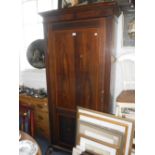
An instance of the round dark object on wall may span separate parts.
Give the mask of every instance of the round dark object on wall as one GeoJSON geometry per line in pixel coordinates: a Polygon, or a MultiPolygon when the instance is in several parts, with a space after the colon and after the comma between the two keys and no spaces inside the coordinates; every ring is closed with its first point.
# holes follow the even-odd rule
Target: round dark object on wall
{"type": "Polygon", "coordinates": [[[27,50],[27,59],[30,64],[34,67],[40,69],[45,68],[45,50],[44,41],[43,39],[40,39],[33,41],[29,46],[27,50]]]}

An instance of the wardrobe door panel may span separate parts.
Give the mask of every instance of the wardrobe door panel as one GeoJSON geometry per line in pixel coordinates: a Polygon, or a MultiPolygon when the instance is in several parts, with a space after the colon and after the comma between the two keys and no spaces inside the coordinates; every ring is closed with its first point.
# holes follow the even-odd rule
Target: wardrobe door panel
{"type": "MultiPolygon", "coordinates": [[[[90,28],[86,29],[82,29],[77,31],[77,36],[75,46],[75,50],[76,61],[75,65],[76,75],[76,101],[77,105],[87,108],[93,109],[96,110],[101,110],[100,105],[100,90],[104,88],[104,83],[100,83],[101,74],[104,74],[104,68],[102,63],[102,72],[100,72],[100,66],[104,59],[100,53],[101,51],[101,47],[102,45],[102,49],[104,45],[104,42],[101,43],[102,37],[103,39],[103,34],[100,28],[90,28]]],[[[103,75],[102,75],[102,79],[105,76],[103,75]]],[[[103,53],[103,49],[102,50],[102,55],[103,53]]]]}
{"type": "Polygon", "coordinates": [[[53,51],[51,51],[55,53],[55,76],[55,84],[56,86],[55,91],[56,99],[55,103],[57,107],[67,108],[71,109],[75,109],[75,67],[74,68],[75,60],[74,43],[74,39],[72,35],[72,31],[66,30],[62,30],[64,31],[54,31],[52,35],[53,35],[53,51]]]}
{"type": "Polygon", "coordinates": [[[75,140],[76,124],[75,113],[72,113],[68,111],[62,111],[64,110],[59,111],[59,110],[56,112],[56,116],[57,120],[56,118],[57,131],[56,136],[57,134],[57,143],[62,146],[69,148],[72,148],[75,144],[75,140]]]}

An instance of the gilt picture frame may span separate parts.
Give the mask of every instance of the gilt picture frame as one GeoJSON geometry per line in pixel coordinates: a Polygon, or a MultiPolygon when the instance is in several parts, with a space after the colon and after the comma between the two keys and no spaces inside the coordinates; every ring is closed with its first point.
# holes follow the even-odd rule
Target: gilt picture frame
{"type": "Polygon", "coordinates": [[[81,146],[79,147],[84,151],[85,151],[89,152],[93,154],[106,155],[119,155],[119,151],[120,151],[116,146],[108,144],[108,143],[101,142],[95,139],[90,138],[84,135],[80,134],[79,139],[79,143],[77,143],[81,146]]]}
{"type": "Polygon", "coordinates": [[[96,111],[80,107],[78,107],[77,110],[77,122],[80,121],[88,122],[89,123],[103,127],[112,129],[120,132],[124,135],[125,139],[124,144],[125,144],[123,150],[123,155],[130,155],[132,146],[134,131],[134,122],[135,121],[122,118],[112,115],[96,111]]]}
{"type": "Polygon", "coordinates": [[[97,140],[101,141],[101,143],[103,142],[108,143],[115,146],[122,149],[120,150],[123,150],[124,145],[123,145],[124,143],[124,137],[122,133],[118,131],[107,128],[101,127],[87,122],[79,121],[77,129],[78,129],[78,133],[86,136],[90,138],[95,138],[97,140]]]}

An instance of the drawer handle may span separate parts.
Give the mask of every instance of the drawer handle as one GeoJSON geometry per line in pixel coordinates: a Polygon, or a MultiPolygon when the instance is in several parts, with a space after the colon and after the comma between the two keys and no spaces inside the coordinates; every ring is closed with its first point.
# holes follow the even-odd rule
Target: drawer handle
{"type": "Polygon", "coordinates": [[[38,108],[43,109],[43,106],[41,105],[37,105],[38,108]]]}
{"type": "Polygon", "coordinates": [[[38,114],[38,119],[43,120],[43,117],[39,115],[38,114]]]}

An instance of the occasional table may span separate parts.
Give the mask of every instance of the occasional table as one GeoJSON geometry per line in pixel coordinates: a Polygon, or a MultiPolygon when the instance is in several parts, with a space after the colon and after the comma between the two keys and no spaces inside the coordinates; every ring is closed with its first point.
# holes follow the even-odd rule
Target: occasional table
{"type": "Polygon", "coordinates": [[[38,144],[33,137],[32,137],[28,134],[22,131],[20,131],[21,135],[20,141],[21,140],[29,140],[37,144],[38,146],[38,151],[36,155],[42,155],[41,149],[40,148],[38,144]]]}

